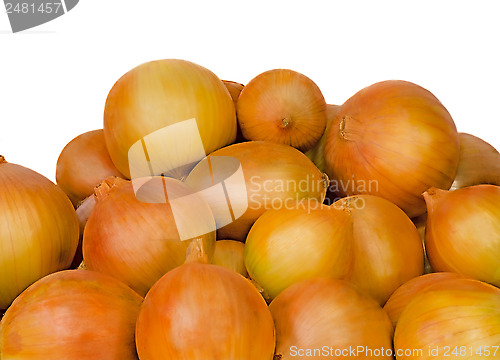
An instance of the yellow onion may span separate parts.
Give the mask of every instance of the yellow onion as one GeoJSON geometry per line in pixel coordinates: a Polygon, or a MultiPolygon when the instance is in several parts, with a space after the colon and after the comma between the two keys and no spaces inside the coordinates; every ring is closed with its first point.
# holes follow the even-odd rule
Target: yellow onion
{"type": "Polygon", "coordinates": [[[325,130],[326,124],[326,103],[321,91],[313,81],[304,75],[288,69],[275,69],[264,72],[252,79],[242,90],[237,103],[237,114],[242,133],[245,139],[260,141],[269,141],[289,145],[304,151],[311,149],[318,142],[325,130]]]}
{"type": "Polygon", "coordinates": [[[422,193],[431,187],[447,189],[451,186],[457,170],[459,158],[459,144],[458,135],[454,122],[447,110],[432,93],[417,85],[406,81],[392,80],[380,82],[365,88],[354,95],[342,105],[328,132],[325,147],[325,168],[332,181],[332,186],[339,196],[361,194],[370,194],[384,197],[400,207],[412,218],[425,212],[425,204],[422,193]]]}
{"type": "Polygon", "coordinates": [[[430,289],[416,296],[405,308],[400,316],[395,330],[394,345],[398,360],[465,359],[469,360],[496,359],[500,357],[498,346],[500,342],[500,289],[480,281],[469,279],[451,279],[435,285],[430,289]]]}
{"type": "Polygon", "coordinates": [[[275,344],[274,324],[266,303],[252,284],[242,276],[233,271],[217,265],[190,262],[174,269],[163,276],[149,291],[140,310],[136,330],[136,341],[138,353],[141,360],[200,360],[238,359],[253,360],[272,360],[275,344]]]}
{"type": "MultiPolygon", "coordinates": [[[[239,96],[241,92],[244,87],[244,85],[233,81],[222,80],[229,92],[233,101],[235,108],[236,109],[239,96]]],[[[243,136],[238,122],[237,124],[237,133],[235,142],[241,142],[245,141],[244,137],[243,136]]]]}
{"type": "Polygon", "coordinates": [[[268,209],[284,207],[288,203],[304,199],[314,199],[323,202],[328,184],[325,177],[304,154],[290,146],[260,141],[235,144],[221,149],[214,152],[195,167],[186,179],[185,183],[205,198],[211,207],[218,227],[218,238],[224,238],[244,241],[249,230],[256,219],[268,209]]]}
{"type": "Polygon", "coordinates": [[[320,278],[307,280],[291,286],[272,301],[269,307],[275,323],[277,340],[275,359],[392,359],[392,339],[393,329],[387,315],[373,299],[365,296],[345,281],[333,279],[320,278]]]}
{"type": "Polygon", "coordinates": [[[500,185],[500,154],[493,146],[481,139],[470,134],[464,133],[459,133],[460,151],[460,157],[457,174],[450,190],[454,190],[469,186],[481,184],[487,184],[500,185]]]}
{"type": "Polygon", "coordinates": [[[141,295],[145,295],[152,285],[164,274],[175,267],[184,263],[188,246],[194,237],[202,240],[206,252],[210,259],[213,255],[215,239],[215,223],[209,206],[179,181],[171,178],[156,177],[143,185],[136,194],[133,182],[117,178],[108,178],[95,191],[96,204],[85,226],[83,241],[83,255],[86,267],[90,270],[99,271],[110,275],[124,282],[141,295]],[[187,236],[183,236],[186,227],[190,228],[187,236]],[[163,187],[167,188],[168,195],[163,193],[163,187]]]}
{"type": "Polygon", "coordinates": [[[87,197],[93,194],[94,188],[96,186],[105,179],[110,176],[124,177],[116,168],[112,162],[106,147],[103,130],[99,129],[81,134],[72,140],[65,146],[60,155],[57,162],[56,173],[56,181],[58,185],[68,196],[75,207],[87,197]]]}
{"type": "Polygon", "coordinates": [[[228,91],[221,80],[208,69],[188,61],[173,59],[166,59],[143,64],[133,69],[121,77],[112,88],[107,98],[104,115],[104,131],[107,147],[112,160],[119,171],[130,178],[164,174],[182,178],[194,164],[210,152],[234,142],[236,135],[236,121],[234,104],[228,91]]]}
{"type": "Polygon", "coordinates": [[[426,274],[434,272],[431,266],[425,249],[425,230],[427,219],[427,213],[425,213],[421,215],[412,219],[412,220],[416,227],[420,237],[424,245],[424,273],[426,274]]]}
{"type": "Polygon", "coordinates": [[[258,219],[251,229],[246,240],[244,258],[249,275],[264,289],[271,299],[293,284],[307,279],[319,277],[330,277],[348,280],[383,305],[388,298],[401,284],[423,273],[423,247],[415,226],[402,210],[385,199],[369,195],[361,195],[342,199],[330,206],[302,202],[294,209],[269,210],[258,219]]]}
{"type": "Polygon", "coordinates": [[[93,193],[89,196],[79,204],[76,210],[76,214],[78,219],[79,225],[79,243],[74,257],[70,268],[74,269],[79,267],[83,260],[83,253],[82,249],[83,237],[84,229],[89,217],[95,206],[95,197],[93,193]]]}
{"type": "Polygon", "coordinates": [[[66,270],[45,277],[32,285],[16,299],[6,313],[0,325],[0,359],[42,360],[51,359],[80,360],[131,360],[138,359],[135,347],[134,336],[135,323],[143,299],[126,285],[106,275],[86,270],[66,270]]]}
{"type": "Polygon", "coordinates": [[[453,191],[446,191],[433,188],[428,190],[424,195],[427,205],[428,218],[426,228],[425,240],[427,252],[432,268],[436,271],[447,271],[460,273],[495,285],[500,286],[500,187],[493,185],[477,185],[453,191]]]}
{"type": "Polygon", "coordinates": [[[465,276],[460,274],[447,272],[438,272],[436,273],[430,273],[412,279],[405,283],[393,293],[384,306],[384,310],[388,313],[394,327],[395,327],[400,316],[403,310],[409,302],[418,295],[424,292],[426,292],[433,288],[435,284],[440,284],[445,286],[449,279],[455,279],[468,278],[465,276]]]}
{"type": "Polygon", "coordinates": [[[3,156],[0,157],[0,309],[4,309],[25,289],[37,280],[49,274],[69,267],[75,254],[78,243],[78,221],[73,206],[63,191],[44,176],[24,167],[6,162],[3,156]]]}
{"type": "Polygon", "coordinates": [[[242,242],[233,240],[217,240],[215,244],[215,249],[213,257],[212,264],[222,266],[237,272],[243,276],[247,277],[248,275],[247,271],[245,267],[243,253],[244,255],[244,245],[242,242]]]}

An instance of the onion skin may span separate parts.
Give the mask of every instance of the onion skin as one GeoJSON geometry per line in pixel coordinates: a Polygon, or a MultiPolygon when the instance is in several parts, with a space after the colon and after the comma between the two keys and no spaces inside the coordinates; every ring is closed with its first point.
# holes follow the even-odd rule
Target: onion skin
{"type": "Polygon", "coordinates": [[[500,289],[480,281],[468,279],[453,279],[446,282],[446,288],[442,288],[445,282],[438,284],[430,290],[420,294],[411,301],[402,312],[395,330],[394,344],[395,350],[402,349],[422,349],[422,353],[417,356],[398,356],[397,360],[420,360],[444,358],[445,347],[449,347],[447,359],[462,359],[475,360],[496,358],[500,356],[497,351],[494,357],[492,346],[497,346],[500,342],[500,289]],[[457,356],[451,353],[455,347],[464,347],[468,353],[457,356]],[[428,350],[438,348],[440,354],[430,354],[428,350]],[[485,356],[485,347],[489,347],[491,356],[485,356]],[[476,351],[482,351],[483,355],[478,355],[476,351]],[[472,354],[469,352],[472,346],[472,354]]]}
{"type": "Polygon", "coordinates": [[[215,244],[215,249],[213,257],[212,264],[222,266],[232,270],[236,272],[245,277],[248,277],[248,273],[245,266],[244,261],[244,244],[241,242],[233,240],[217,240],[215,244]]]}
{"type": "MultiPolygon", "coordinates": [[[[146,136],[171,125],[194,118],[196,122],[206,154],[234,142],[236,135],[236,118],[234,105],[227,89],[219,78],[208,69],[188,61],[173,59],[166,59],[142,64],[122,76],[114,85],[107,98],[104,115],[104,133],[107,147],[112,160],[119,171],[130,179],[130,174],[128,154],[132,146],[146,136]]],[[[201,159],[196,159],[189,152],[181,151],[178,147],[186,144],[188,135],[180,133],[176,144],[166,144],[163,137],[148,140],[147,147],[149,159],[155,158],[157,168],[154,174],[143,174],[140,176],[157,175],[172,169],[201,159]]],[[[133,166],[142,166],[131,159],[133,166]]],[[[174,174],[180,178],[186,174],[182,173],[174,174]]]]}
{"type": "MultiPolygon", "coordinates": [[[[240,208],[247,204],[247,210],[233,222],[221,227],[219,226],[222,216],[215,207],[219,204],[219,198],[207,198],[207,202],[211,204],[215,219],[218,225],[218,238],[245,241],[247,234],[255,220],[268,209],[286,206],[287,202],[294,202],[305,199],[312,199],[322,202],[325,196],[327,185],[325,177],[304,154],[290,146],[260,141],[251,141],[232,145],[213,152],[209,157],[231,157],[239,160],[244,177],[247,195],[247,199],[234,197],[230,199],[233,208],[240,208]],[[302,184],[302,188],[298,188],[297,184],[302,184]]],[[[184,182],[194,190],[207,189],[213,185],[211,175],[208,171],[207,158],[196,166],[184,182]]],[[[224,210],[228,206],[224,197],[223,202],[224,210]]],[[[238,189],[238,194],[242,193],[238,189]]]]}
{"type": "MultiPolygon", "coordinates": [[[[233,101],[235,108],[236,109],[239,96],[244,87],[244,85],[233,81],[222,80],[229,92],[233,101]]],[[[240,126],[238,121],[237,126],[237,133],[235,143],[237,143],[246,141],[243,136],[241,130],[240,126]]]]}
{"type": "Polygon", "coordinates": [[[70,201],[62,190],[45,177],[27,168],[6,162],[3,156],[0,156],[0,297],[0,309],[5,309],[26,288],[39,279],[51,273],[68,268],[70,266],[78,245],[78,220],[74,209],[70,201]]]}
{"type": "Polygon", "coordinates": [[[419,234],[420,237],[424,245],[424,274],[434,273],[433,272],[432,266],[430,264],[425,248],[425,230],[427,219],[427,213],[425,213],[421,215],[412,219],[412,221],[415,225],[419,234]]]}
{"type": "Polygon", "coordinates": [[[57,184],[68,196],[76,208],[81,201],[93,194],[94,188],[109,176],[124,177],[116,168],[112,162],[106,147],[103,130],[99,129],[81,134],[69,142],[62,151],[58,159],[56,169],[56,180],[57,184]]]}
{"type": "Polygon", "coordinates": [[[417,85],[405,81],[391,80],[377,83],[363,89],[354,95],[343,104],[327,135],[325,150],[325,169],[333,183],[338,196],[361,194],[370,194],[383,197],[399,206],[412,218],[425,213],[425,203],[421,194],[431,187],[449,189],[456,175],[459,159],[459,144],[458,135],[454,122],[447,110],[432,93],[417,85]]]}
{"type": "Polygon", "coordinates": [[[143,298],[119,281],[102,274],[85,270],[68,270],[49,275],[33,284],[14,301],[2,320],[0,330],[0,351],[2,359],[27,359],[34,360],[41,359],[84,360],[137,360],[134,339],[134,327],[143,298]]]}
{"type": "Polygon", "coordinates": [[[439,271],[457,272],[500,287],[500,215],[500,187],[492,185],[476,185],[453,191],[446,191],[433,188],[424,193],[428,211],[425,239],[428,257],[433,269],[439,271]]]}
{"type": "Polygon", "coordinates": [[[464,187],[482,184],[500,185],[500,154],[493,146],[481,139],[470,134],[464,133],[459,133],[460,149],[460,159],[456,176],[450,190],[456,190],[464,187]]]}
{"type": "Polygon", "coordinates": [[[83,252],[82,248],[83,238],[84,229],[89,217],[95,206],[96,200],[93,193],[79,204],[76,210],[76,214],[78,219],[79,225],[79,243],[74,257],[70,268],[74,269],[78,268],[81,264],[83,260],[83,252]]]}
{"type": "Polygon", "coordinates": [[[138,353],[141,360],[185,360],[194,359],[213,360],[226,359],[269,360],[273,359],[275,343],[274,324],[270,313],[264,300],[249,281],[233,271],[217,265],[193,263],[186,263],[163,276],[152,288],[146,297],[139,315],[136,328],[136,341],[138,353]]]}
{"type": "MultiPolygon", "coordinates": [[[[355,357],[346,356],[316,356],[308,355],[298,356],[292,353],[293,347],[300,349],[321,349],[325,347],[342,350],[351,347],[362,346],[372,350],[383,348],[387,350],[392,349],[392,340],[393,328],[387,315],[376,302],[362,294],[345,281],[323,278],[307,280],[294,285],[287,289],[271,302],[269,308],[275,321],[277,341],[275,359],[349,359],[370,359],[374,358],[362,353],[355,357]]],[[[393,359],[391,355],[376,357],[386,359],[393,359]]]]}
{"type": "Polygon", "coordinates": [[[412,278],[423,274],[423,247],[416,228],[403,211],[388,201],[371,195],[361,195],[342,199],[330,206],[323,205],[315,208],[309,207],[293,209],[270,210],[262,215],[255,223],[248,235],[245,246],[245,263],[250,277],[258,283],[272,299],[288,287],[303,280],[319,277],[329,277],[347,280],[375,299],[381,306],[399,286],[412,278]]]}
{"type": "Polygon", "coordinates": [[[257,141],[269,141],[292,146],[302,151],[306,151],[310,149],[318,142],[325,130],[326,124],[326,103],[320,89],[313,81],[304,75],[288,69],[275,69],[264,72],[252,79],[242,90],[237,103],[237,111],[238,121],[243,135],[245,139],[257,141]]]}

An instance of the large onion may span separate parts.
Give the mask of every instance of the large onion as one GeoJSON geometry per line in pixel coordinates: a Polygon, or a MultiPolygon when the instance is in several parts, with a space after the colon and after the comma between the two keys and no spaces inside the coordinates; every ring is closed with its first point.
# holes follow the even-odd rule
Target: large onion
{"type": "Polygon", "coordinates": [[[30,360],[54,359],[69,360],[133,360],[137,358],[134,340],[134,329],[142,298],[128,287],[119,281],[100,273],[84,270],[69,270],[52,274],[36,282],[18,297],[7,311],[0,325],[0,359],[5,360],[15,359],[30,360]]]}
{"type": "Polygon", "coordinates": [[[310,79],[304,75],[288,69],[275,69],[264,72],[252,79],[242,90],[237,103],[237,111],[238,121],[243,135],[247,140],[268,141],[290,145],[306,152],[317,143],[324,132],[326,125],[326,104],[323,96],[317,85],[310,79]]]}
{"type": "Polygon", "coordinates": [[[157,177],[141,187],[139,193],[135,195],[132,182],[117,178],[106,179],[96,190],[96,204],[85,227],[83,242],[83,253],[85,264],[89,270],[95,270],[111,275],[127,284],[141,295],[145,295],[152,285],[164,274],[175,267],[184,263],[187,249],[191,241],[189,235],[183,239],[181,229],[186,229],[195,237],[202,240],[206,252],[210,259],[213,255],[215,239],[215,223],[210,208],[202,199],[191,193],[189,189],[179,181],[174,179],[157,177]],[[163,186],[167,187],[168,197],[163,193],[163,186]]]}
{"type": "Polygon", "coordinates": [[[271,302],[270,308],[276,327],[277,342],[275,359],[385,359],[392,359],[392,339],[393,329],[387,315],[376,302],[362,294],[345,281],[333,279],[311,279],[296,284],[287,289],[271,302]]]}
{"type": "Polygon", "coordinates": [[[120,78],[112,88],[107,98],[104,115],[104,131],[107,147],[112,160],[120,172],[127,176],[135,178],[144,176],[165,174],[181,177],[187,174],[188,169],[207,154],[217,149],[234,142],[236,135],[236,121],[234,105],[227,89],[217,76],[205,68],[185,60],[168,59],[145,63],[133,69],[120,78]]]}
{"type": "Polygon", "coordinates": [[[488,185],[476,185],[453,191],[446,191],[432,188],[424,194],[427,204],[428,218],[426,228],[425,240],[427,253],[432,267],[435,271],[447,271],[460,273],[496,285],[500,287],[500,186],[488,185]]]}
{"type": "Polygon", "coordinates": [[[332,277],[348,280],[375,299],[382,305],[399,286],[412,278],[422,274],[424,261],[422,244],[415,226],[402,210],[385,199],[368,195],[361,195],[342,199],[330,206],[307,204],[299,204],[296,209],[269,210],[257,220],[248,235],[245,246],[245,262],[249,275],[273,298],[288,287],[303,280],[318,277],[332,277]]]}
{"type": "Polygon", "coordinates": [[[4,309],[27,287],[39,279],[53,272],[69,268],[78,245],[78,221],[73,206],[63,191],[45,177],[31,170],[15,164],[7,163],[2,155],[0,158],[0,309],[4,309]]]}
{"type": "Polygon", "coordinates": [[[87,197],[93,194],[94,187],[110,176],[124,177],[117,169],[112,162],[107,150],[104,138],[104,133],[102,129],[84,133],[71,140],[63,149],[57,161],[56,174],[56,179],[57,183],[68,196],[75,207],[87,197]]]}
{"type": "Polygon", "coordinates": [[[141,360],[217,360],[222,359],[271,360],[273,356],[275,341],[273,320],[265,302],[253,285],[245,278],[233,271],[217,265],[194,263],[186,263],[163,276],[149,291],[141,308],[136,329],[137,350],[141,360]]]}
{"type": "Polygon", "coordinates": [[[395,330],[394,345],[398,360],[465,359],[470,360],[499,359],[500,329],[500,289],[480,281],[468,279],[452,279],[435,285],[430,289],[416,296],[405,308],[401,314],[395,330]]]}
{"type": "Polygon", "coordinates": [[[446,189],[450,187],[456,174],[459,158],[459,144],[458,135],[454,122],[446,109],[433,94],[421,87],[410,82],[393,80],[377,83],[361,90],[343,104],[327,135],[325,150],[326,171],[332,180],[332,184],[339,195],[372,194],[386,198],[400,207],[412,218],[426,212],[422,193],[431,187],[446,189]]]}
{"type": "Polygon", "coordinates": [[[212,208],[218,228],[218,238],[224,238],[244,241],[251,226],[258,217],[268,209],[286,207],[288,203],[304,199],[314,199],[323,202],[328,184],[325,177],[304,154],[290,146],[268,142],[257,141],[236,144],[223,148],[214,152],[195,167],[186,180],[186,184],[195,190],[200,191],[212,208]]]}

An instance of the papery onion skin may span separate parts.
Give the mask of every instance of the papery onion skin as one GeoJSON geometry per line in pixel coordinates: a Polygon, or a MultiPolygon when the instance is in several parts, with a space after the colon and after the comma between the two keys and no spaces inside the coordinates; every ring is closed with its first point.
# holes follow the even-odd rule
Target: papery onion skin
{"type": "Polygon", "coordinates": [[[37,280],[53,272],[66,269],[70,266],[78,245],[78,220],[74,209],[70,201],[62,190],[45,177],[27,168],[6,162],[3,156],[0,156],[0,290],[0,309],[5,309],[26,288],[37,280]]]}
{"type": "Polygon", "coordinates": [[[248,273],[245,266],[244,261],[244,243],[234,240],[217,240],[215,244],[215,249],[213,257],[212,264],[222,266],[232,270],[242,275],[243,276],[248,277],[248,273]]]}
{"type": "Polygon", "coordinates": [[[78,360],[137,360],[134,338],[135,324],[143,298],[124,284],[106,275],[86,270],[67,270],[50,275],[36,282],[18,297],[7,311],[0,325],[0,356],[1,360],[20,359],[40,360],[51,359],[78,360]]]}
{"type": "Polygon", "coordinates": [[[289,145],[304,151],[311,149],[320,139],[325,130],[326,124],[326,102],[318,86],[310,79],[304,75],[288,69],[274,69],[262,73],[251,80],[242,90],[237,103],[237,111],[238,121],[243,135],[247,140],[262,141],[269,141],[289,145]]]}
{"type": "MultiPolygon", "coordinates": [[[[128,153],[132,145],[149,135],[168,126],[195,118],[196,122],[206,154],[234,142],[236,135],[236,118],[234,105],[227,89],[219,78],[206,68],[188,61],[175,59],[166,59],[144,63],[131,70],[119,79],[112,88],[107,98],[104,115],[104,132],[108,151],[115,165],[125,176],[130,177],[128,153]]],[[[147,145],[149,159],[159,159],[155,164],[157,168],[154,175],[159,175],[172,169],[201,159],[194,159],[189,152],[179,151],[178,146],[185,145],[182,136],[191,134],[178,133],[178,144],[165,144],[161,137],[156,139],[149,138],[147,145]]],[[[188,174],[175,174],[181,177],[188,174]]],[[[145,176],[154,174],[141,174],[145,176]]],[[[133,166],[141,166],[134,163],[133,166]]]]}
{"type": "Polygon", "coordinates": [[[397,360],[429,360],[438,358],[475,360],[496,358],[500,357],[494,346],[500,345],[500,289],[480,281],[468,279],[453,279],[434,285],[432,289],[415,297],[405,308],[401,314],[395,330],[394,343],[395,351],[402,351],[401,356],[397,356],[397,360]],[[404,355],[404,349],[411,349],[413,353],[404,355]],[[486,356],[485,349],[490,349],[490,355],[486,356]],[[465,349],[465,353],[460,354],[460,349],[465,349]],[[456,347],[458,354],[452,353],[456,347]],[[439,354],[434,353],[437,347],[439,354]]]}
{"type": "Polygon", "coordinates": [[[267,292],[271,299],[293,284],[308,279],[318,277],[330,277],[348,280],[383,305],[392,293],[403,283],[423,273],[423,247],[416,228],[403,211],[385,199],[369,195],[361,195],[342,199],[330,206],[323,205],[315,207],[309,206],[292,209],[269,210],[256,221],[248,235],[245,246],[245,262],[249,275],[267,292]]]}
{"type": "Polygon", "coordinates": [[[105,179],[110,176],[123,177],[113,164],[106,147],[103,130],[99,129],[81,134],[69,142],[62,151],[58,159],[56,169],[56,180],[57,184],[68,196],[75,207],[87,197],[93,194],[94,188],[105,179]]]}
{"type": "Polygon", "coordinates": [[[325,158],[326,170],[339,196],[362,194],[370,194],[383,197],[399,206],[412,218],[425,213],[425,203],[421,194],[431,187],[446,189],[450,187],[456,174],[459,160],[459,143],[457,130],[452,118],[446,109],[432,93],[413,83],[397,80],[390,80],[377,83],[362,89],[343,104],[327,135],[325,150],[325,158]]]}
{"type": "MultiPolygon", "coordinates": [[[[150,203],[139,200],[135,195],[132,182],[116,178],[109,178],[96,189],[96,205],[89,218],[84,230],[83,247],[84,260],[88,269],[106,273],[122,281],[143,296],[160,277],[170,270],[184,263],[187,250],[191,240],[181,240],[177,226],[179,220],[190,222],[193,229],[210,222],[211,232],[200,235],[208,257],[212,259],[215,242],[215,223],[209,206],[198,198],[192,198],[193,204],[196,202],[198,208],[187,213],[181,209],[182,219],[174,217],[171,203],[150,203]]],[[[176,179],[158,177],[151,180],[162,182],[169,188],[168,195],[174,197],[188,192],[186,186],[176,179]]]]}
{"type": "Polygon", "coordinates": [[[493,185],[476,185],[453,191],[448,191],[432,188],[423,194],[427,202],[428,216],[425,238],[427,252],[431,265],[435,271],[447,271],[461,273],[500,287],[500,187],[493,185]]]}
{"type": "Polygon", "coordinates": [[[193,263],[186,263],[163,276],[149,291],[141,308],[136,327],[136,340],[138,353],[141,360],[186,360],[193,359],[213,360],[226,359],[269,360],[273,359],[275,340],[273,320],[265,302],[253,285],[246,279],[233,271],[217,265],[193,263]]]}
{"type": "MultiPolygon", "coordinates": [[[[383,349],[387,351],[392,351],[392,340],[393,328],[387,315],[374,300],[362,294],[348,283],[344,281],[335,279],[320,278],[307,280],[296,284],[288,288],[272,301],[269,307],[275,321],[277,342],[275,359],[373,359],[368,353],[360,353],[356,356],[349,356],[349,347],[362,347],[373,351],[383,349]],[[319,349],[323,350],[327,346],[328,354],[309,355],[305,353],[301,356],[292,352],[296,349],[319,349]],[[343,356],[338,356],[335,351],[344,351],[343,356]]],[[[390,354],[384,353],[378,358],[387,359],[394,359],[390,354]]]]}

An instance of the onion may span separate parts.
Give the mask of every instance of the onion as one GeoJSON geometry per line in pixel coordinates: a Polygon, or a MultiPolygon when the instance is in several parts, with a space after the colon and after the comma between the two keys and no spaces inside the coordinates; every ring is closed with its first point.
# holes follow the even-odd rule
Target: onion
{"type": "Polygon", "coordinates": [[[257,140],[269,141],[293,146],[303,151],[309,150],[318,142],[325,130],[326,124],[326,104],[323,96],[317,85],[309,78],[295,71],[284,69],[276,69],[262,73],[250,81],[241,92],[237,105],[237,112],[238,120],[243,136],[249,140],[257,140]]]}
{"type": "Polygon", "coordinates": [[[110,156],[117,168],[128,177],[137,178],[146,176],[163,174],[180,178],[186,175],[190,168],[207,154],[234,142],[236,135],[236,121],[234,105],[227,89],[217,76],[205,68],[185,60],[168,59],[145,63],[133,69],[120,78],[112,88],[107,98],[104,115],[104,133],[110,156]]]}
{"type": "Polygon", "coordinates": [[[425,231],[427,219],[427,213],[425,213],[421,215],[412,219],[412,220],[416,227],[420,237],[424,245],[424,273],[426,274],[434,272],[431,266],[425,249],[425,231]]]}
{"type": "Polygon", "coordinates": [[[45,359],[85,360],[118,360],[137,359],[134,340],[134,329],[142,298],[121,282],[102,274],[85,270],[67,270],[47,276],[33,284],[15,300],[2,319],[0,331],[0,353],[2,359],[40,360],[45,359]]]}
{"type": "Polygon", "coordinates": [[[83,253],[82,249],[83,237],[84,229],[89,217],[95,206],[95,198],[93,193],[79,204],[76,210],[76,214],[78,219],[79,225],[79,241],[77,249],[70,268],[74,269],[78,268],[81,264],[83,260],[83,253]]]}
{"type": "Polygon", "coordinates": [[[269,210],[258,219],[250,231],[246,240],[244,258],[249,275],[264,289],[271,299],[293,284],[307,279],[319,277],[330,277],[348,280],[383,305],[388,298],[401,284],[423,273],[423,247],[415,226],[402,210],[388,201],[378,197],[367,195],[361,195],[342,199],[330,206],[322,205],[301,204],[294,209],[269,210]]]}
{"type": "Polygon", "coordinates": [[[200,359],[206,360],[233,359],[258,360],[273,360],[275,341],[273,320],[264,300],[249,281],[235,272],[220,266],[193,262],[182,265],[164,275],[149,291],[141,308],[136,327],[136,340],[138,353],[141,360],[200,359]]]}
{"type": "Polygon", "coordinates": [[[459,359],[475,360],[499,358],[498,347],[500,343],[500,289],[477,280],[465,279],[452,279],[436,285],[430,290],[420,294],[411,301],[404,309],[399,319],[395,330],[394,345],[396,351],[401,353],[396,359],[401,360],[459,359]]]}
{"type": "MultiPolygon", "coordinates": [[[[222,80],[229,92],[233,101],[235,108],[236,109],[239,96],[241,92],[244,87],[244,85],[233,81],[222,80]]],[[[242,134],[241,129],[238,121],[237,126],[237,133],[235,142],[239,143],[245,141],[245,140],[242,134]]]]}
{"type": "Polygon", "coordinates": [[[500,187],[492,185],[477,185],[453,191],[446,191],[433,188],[428,190],[424,195],[427,204],[428,218],[426,229],[425,241],[428,255],[432,268],[436,271],[447,271],[460,273],[496,285],[500,287],[500,187]]]}
{"type": "Polygon", "coordinates": [[[96,204],[85,227],[83,242],[83,253],[85,264],[89,270],[99,271],[110,275],[124,282],[141,295],[145,295],[152,285],[164,274],[175,267],[183,264],[186,258],[186,252],[192,238],[202,239],[205,250],[210,259],[213,255],[215,239],[215,223],[210,209],[206,203],[176,179],[156,177],[141,187],[136,196],[132,182],[117,178],[106,179],[95,191],[96,204]],[[163,191],[164,185],[168,190],[168,202],[163,191]],[[182,237],[187,227],[189,231],[187,237],[182,237]]]}
{"type": "Polygon", "coordinates": [[[56,180],[58,185],[68,196],[75,207],[87,197],[93,194],[94,188],[96,186],[105,179],[110,176],[124,177],[113,164],[107,150],[104,138],[104,131],[101,129],[84,133],[71,140],[63,149],[57,161],[56,174],[56,180]]]}
{"type": "Polygon", "coordinates": [[[69,267],[75,254],[78,243],[78,221],[73,206],[63,191],[49,180],[43,176],[31,170],[15,164],[7,163],[2,155],[0,157],[0,292],[0,309],[4,309],[26,288],[37,280],[53,272],[65,269],[69,267]]]}
{"type": "Polygon", "coordinates": [[[215,244],[215,249],[213,257],[212,264],[222,266],[232,270],[246,277],[249,276],[245,267],[243,253],[244,255],[244,244],[241,242],[233,240],[218,240],[215,244]]]}
{"type": "Polygon", "coordinates": [[[412,218],[426,212],[422,193],[431,187],[447,189],[451,186],[457,170],[459,158],[459,143],[457,130],[449,113],[433,94],[421,87],[410,82],[393,80],[377,83],[361,90],[343,104],[327,135],[325,150],[325,168],[332,181],[332,186],[339,196],[359,194],[370,194],[384,197],[400,207],[412,218]]]}
{"type": "Polygon", "coordinates": [[[235,144],[216,151],[197,165],[188,176],[185,183],[205,198],[211,207],[218,227],[218,238],[244,241],[249,230],[256,219],[268,209],[284,207],[288,203],[303,199],[314,199],[321,202],[324,200],[327,184],[325,177],[303,153],[289,146],[267,142],[256,141],[235,144]]]}
{"type": "Polygon", "coordinates": [[[387,315],[375,301],[363,295],[345,281],[333,279],[311,279],[296,284],[287,289],[271,302],[270,309],[275,323],[277,336],[276,355],[275,359],[336,359],[340,358],[351,359],[392,359],[392,339],[393,329],[387,315]],[[353,348],[357,351],[354,355],[349,352],[353,348]]]}
{"type": "Polygon", "coordinates": [[[487,184],[500,185],[500,154],[493,146],[481,139],[472,135],[465,133],[459,133],[460,149],[460,159],[457,174],[450,190],[454,190],[469,186],[481,184],[487,184]]]}

